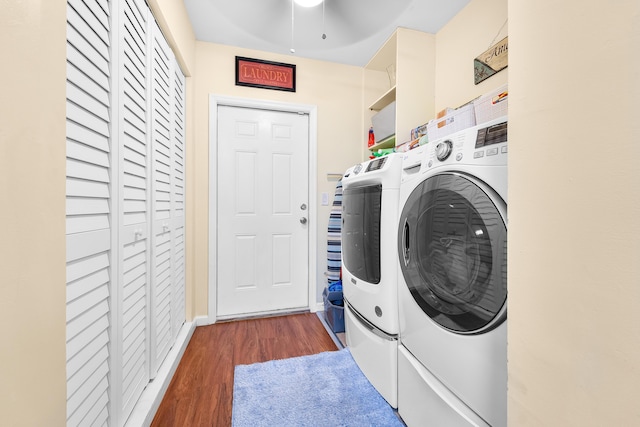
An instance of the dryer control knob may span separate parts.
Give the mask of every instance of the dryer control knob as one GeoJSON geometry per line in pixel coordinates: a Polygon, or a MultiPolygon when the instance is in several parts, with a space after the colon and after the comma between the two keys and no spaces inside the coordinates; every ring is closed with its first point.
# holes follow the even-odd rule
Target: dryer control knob
{"type": "Polygon", "coordinates": [[[446,140],[436,145],[435,152],[436,156],[439,161],[443,161],[447,159],[451,153],[452,149],[452,145],[453,145],[451,140],[446,140]]]}

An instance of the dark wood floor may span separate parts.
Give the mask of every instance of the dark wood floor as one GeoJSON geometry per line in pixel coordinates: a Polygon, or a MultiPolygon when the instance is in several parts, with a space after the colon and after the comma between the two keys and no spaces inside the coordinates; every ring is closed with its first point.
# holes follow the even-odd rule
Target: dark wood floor
{"type": "Polygon", "coordinates": [[[304,313],[292,315],[225,322],[196,328],[188,346],[152,423],[152,427],[163,427],[178,426],[183,427],[216,426],[226,427],[231,425],[234,366],[240,364],[248,364],[336,350],[338,349],[315,313],[304,313]]]}

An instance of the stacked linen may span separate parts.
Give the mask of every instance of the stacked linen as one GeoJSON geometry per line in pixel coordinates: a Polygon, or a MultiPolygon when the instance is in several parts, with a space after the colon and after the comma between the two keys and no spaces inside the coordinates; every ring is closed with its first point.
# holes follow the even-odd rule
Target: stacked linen
{"type": "Polygon", "coordinates": [[[328,269],[327,273],[328,285],[330,285],[341,280],[341,226],[342,222],[341,218],[342,210],[342,179],[340,179],[337,184],[335,191],[334,199],[329,219],[328,228],[327,253],[328,269]]]}

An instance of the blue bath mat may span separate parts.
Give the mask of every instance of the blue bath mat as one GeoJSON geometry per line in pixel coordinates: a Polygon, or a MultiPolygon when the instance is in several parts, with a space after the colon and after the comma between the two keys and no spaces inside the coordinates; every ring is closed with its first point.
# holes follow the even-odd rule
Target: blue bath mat
{"type": "Polygon", "coordinates": [[[338,351],[326,352],[313,355],[246,365],[235,366],[233,397],[232,427],[317,426],[338,426],[361,427],[378,426],[391,427],[404,425],[398,418],[394,410],[375,389],[360,370],[347,349],[338,351]]]}

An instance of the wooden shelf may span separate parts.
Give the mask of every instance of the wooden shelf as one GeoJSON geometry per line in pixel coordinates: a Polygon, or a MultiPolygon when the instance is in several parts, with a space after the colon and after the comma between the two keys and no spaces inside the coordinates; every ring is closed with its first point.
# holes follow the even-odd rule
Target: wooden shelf
{"type": "Polygon", "coordinates": [[[382,45],[365,66],[363,75],[364,101],[363,105],[365,126],[374,115],[386,107],[395,109],[395,122],[393,129],[395,135],[367,148],[364,155],[382,149],[395,148],[397,143],[401,144],[408,140],[412,129],[424,123],[430,118],[435,116],[434,108],[435,90],[435,35],[405,28],[397,28],[387,41],[382,45]],[[402,76],[390,85],[389,72],[393,68],[396,76],[402,76]]]}
{"type": "Polygon", "coordinates": [[[396,99],[396,87],[395,85],[391,88],[373,103],[369,108],[370,110],[375,111],[379,111],[388,105],[396,99]]]}
{"type": "Polygon", "coordinates": [[[374,152],[380,149],[394,148],[395,146],[395,139],[396,141],[395,135],[392,135],[368,148],[368,150],[374,152]]]}

